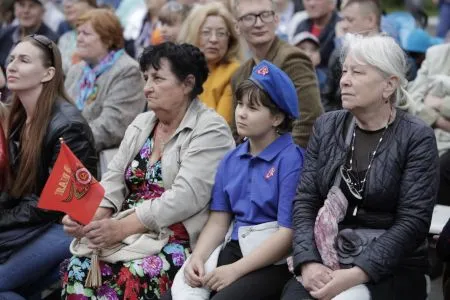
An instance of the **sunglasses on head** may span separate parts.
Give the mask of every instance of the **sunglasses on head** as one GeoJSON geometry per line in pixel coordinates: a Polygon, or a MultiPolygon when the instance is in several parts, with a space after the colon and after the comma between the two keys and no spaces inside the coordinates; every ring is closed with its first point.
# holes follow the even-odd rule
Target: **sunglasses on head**
{"type": "Polygon", "coordinates": [[[50,39],[43,35],[34,34],[29,36],[31,38],[49,50],[52,62],[53,65],[54,63],[53,47],[53,43],[50,39]]]}

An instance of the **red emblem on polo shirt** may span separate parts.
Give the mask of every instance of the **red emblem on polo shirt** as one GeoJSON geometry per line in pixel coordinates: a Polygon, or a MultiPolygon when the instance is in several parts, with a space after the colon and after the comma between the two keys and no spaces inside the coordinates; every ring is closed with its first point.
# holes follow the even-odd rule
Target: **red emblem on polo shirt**
{"type": "Polygon", "coordinates": [[[263,76],[267,75],[269,72],[269,70],[267,66],[264,66],[260,68],[256,71],[257,73],[258,74],[259,74],[263,76]]]}
{"type": "Polygon", "coordinates": [[[266,181],[267,180],[271,178],[275,173],[275,168],[273,167],[269,169],[265,176],[266,181]]]}

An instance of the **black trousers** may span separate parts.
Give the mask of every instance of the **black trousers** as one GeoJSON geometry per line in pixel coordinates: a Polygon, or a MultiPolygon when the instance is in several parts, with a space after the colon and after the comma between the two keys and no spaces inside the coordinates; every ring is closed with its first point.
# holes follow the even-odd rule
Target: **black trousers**
{"type": "Polygon", "coordinates": [[[450,300],[450,267],[449,263],[446,263],[445,265],[443,274],[442,279],[442,291],[443,289],[444,300],[450,300]]]}
{"type": "MultiPolygon", "coordinates": [[[[288,270],[286,263],[285,265],[272,265],[252,272],[240,278],[227,287],[221,290],[220,292],[211,294],[211,300],[279,300],[284,286],[292,276],[288,270]]],[[[242,258],[242,254],[239,245],[237,241],[230,241],[219,254],[218,262],[218,266],[227,265],[233,263],[242,258]]],[[[169,293],[160,298],[163,300],[173,299],[169,293]]]]}
{"type": "Polygon", "coordinates": [[[281,300],[310,300],[315,299],[310,296],[310,295],[308,291],[295,279],[297,278],[291,278],[284,288],[283,294],[282,295],[281,300]]]}
{"type": "Polygon", "coordinates": [[[450,151],[447,151],[445,154],[440,157],[440,182],[437,200],[437,203],[440,204],[449,206],[450,204],[450,151]]]}

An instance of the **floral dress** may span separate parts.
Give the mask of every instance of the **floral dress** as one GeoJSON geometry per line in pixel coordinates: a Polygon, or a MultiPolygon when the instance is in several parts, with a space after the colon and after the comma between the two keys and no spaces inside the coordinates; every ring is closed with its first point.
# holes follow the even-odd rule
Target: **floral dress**
{"type": "MultiPolygon", "coordinates": [[[[111,263],[100,262],[103,285],[98,288],[88,288],[84,286],[86,278],[90,268],[90,258],[73,256],[62,268],[63,286],[62,299],[158,299],[170,288],[176,273],[181,267],[191,251],[189,247],[189,237],[181,222],[168,227],[173,231],[168,243],[159,254],[127,262],[111,263]]],[[[140,151],[128,167],[125,174],[125,180],[130,192],[129,196],[124,202],[122,210],[138,206],[145,201],[151,201],[161,196],[164,191],[162,182],[161,159],[151,166],[150,161],[153,145],[153,140],[150,136],[140,151]]]]}

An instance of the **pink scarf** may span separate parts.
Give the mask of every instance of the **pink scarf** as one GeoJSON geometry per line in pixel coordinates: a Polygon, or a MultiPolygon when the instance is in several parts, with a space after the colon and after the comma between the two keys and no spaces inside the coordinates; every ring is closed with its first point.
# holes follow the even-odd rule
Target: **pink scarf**
{"type": "MultiPolygon", "coordinates": [[[[345,217],[348,205],[348,200],[339,188],[341,180],[340,170],[337,170],[333,186],[331,188],[328,193],[323,205],[319,210],[315,221],[314,232],[315,243],[320,254],[324,265],[333,270],[341,269],[340,268],[337,251],[335,246],[335,242],[339,232],[338,225],[345,217]]],[[[349,146],[351,141],[355,120],[352,119],[349,127],[347,130],[345,142],[346,146],[349,146]]],[[[292,256],[287,259],[287,261],[289,270],[293,273],[294,269],[292,256]]],[[[297,280],[301,283],[301,276],[296,276],[297,280]]]]}
{"type": "Polygon", "coordinates": [[[322,259],[324,265],[333,270],[341,269],[340,268],[337,251],[335,247],[335,242],[339,231],[338,228],[338,224],[344,219],[348,205],[348,201],[338,186],[332,186],[329,192],[322,208],[320,209],[316,218],[314,230],[315,242],[322,259]]]}

